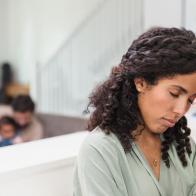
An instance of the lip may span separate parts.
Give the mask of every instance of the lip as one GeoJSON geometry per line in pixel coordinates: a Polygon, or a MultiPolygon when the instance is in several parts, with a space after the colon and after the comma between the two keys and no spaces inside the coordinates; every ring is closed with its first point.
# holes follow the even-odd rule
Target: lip
{"type": "Polygon", "coordinates": [[[176,124],[176,121],[169,119],[163,118],[163,123],[165,126],[172,127],[176,124]]]}

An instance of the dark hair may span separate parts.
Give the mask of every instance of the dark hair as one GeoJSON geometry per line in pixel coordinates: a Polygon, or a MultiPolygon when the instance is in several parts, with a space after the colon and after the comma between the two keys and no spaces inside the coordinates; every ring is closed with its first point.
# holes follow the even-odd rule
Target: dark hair
{"type": "Polygon", "coordinates": [[[1,67],[1,72],[2,72],[1,76],[1,80],[0,95],[0,103],[6,104],[10,104],[12,99],[13,98],[8,95],[7,96],[6,89],[8,86],[9,85],[13,82],[13,74],[11,65],[7,62],[4,62],[1,67]]]}
{"type": "MultiPolygon", "coordinates": [[[[137,127],[138,125],[142,125],[142,120],[137,102],[138,94],[134,82],[134,78],[144,78],[147,83],[152,85],[156,85],[159,79],[174,76],[178,74],[187,74],[196,72],[196,39],[194,33],[185,29],[156,27],[151,29],[140,36],[132,44],[125,55],[123,56],[120,64],[112,69],[112,73],[106,81],[101,84],[92,92],[87,110],[89,113],[89,107],[93,107],[93,110],[89,120],[88,129],[91,130],[98,126],[107,134],[113,132],[119,139],[126,153],[131,149],[132,140],[135,138],[133,132],[137,127]]],[[[168,168],[170,166],[168,150],[171,143],[175,141],[176,143],[176,148],[179,158],[184,166],[187,166],[186,153],[191,154],[191,148],[189,136],[190,134],[190,130],[187,126],[187,121],[184,115],[176,124],[175,126],[166,130],[163,135],[165,140],[162,143],[162,158],[168,168]]]]}
{"type": "Polygon", "coordinates": [[[3,116],[0,120],[0,129],[2,125],[9,125],[7,124],[12,125],[16,130],[18,127],[18,125],[15,120],[11,117],[7,116],[3,116]]]}
{"type": "Polygon", "coordinates": [[[15,100],[13,100],[11,105],[14,111],[17,112],[31,112],[33,113],[35,109],[35,105],[34,103],[29,95],[18,95],[18,96],[13,99],[15,100]]]}
{"type": "Polygon", "coordinates": [[[13,77],[12,68],[10,64],[11,63],[5,62],[2,64],[2,86],[5,86],[11,83],[12,81],[13,83],[13,77]]]}

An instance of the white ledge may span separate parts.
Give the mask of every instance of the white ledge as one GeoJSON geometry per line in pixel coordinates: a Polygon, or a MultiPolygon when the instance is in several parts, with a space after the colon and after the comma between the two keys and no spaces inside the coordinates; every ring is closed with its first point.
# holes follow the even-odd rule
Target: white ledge
{"type": "Polygon", "coordinates": [[[55,137],[24,143],[11,146],[3,147],[0,148],[0,174],[3,173],[27,168],[32,167],[39,165],[51,163],[67,159],[67,160],[72,159],[76,157],[80,146],[82,142],[89,132],[86,131],[55,137]]]}

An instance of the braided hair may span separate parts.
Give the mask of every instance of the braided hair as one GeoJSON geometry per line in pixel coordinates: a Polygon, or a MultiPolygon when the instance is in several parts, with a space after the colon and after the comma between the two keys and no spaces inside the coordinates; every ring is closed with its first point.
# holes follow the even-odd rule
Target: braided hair
{"type": "MultiPolygon", "coordinates": [[[[125,55],[124,54],[119,65],[113,68],[111,73],[108,79],[94,89],[89,98],[90,99],[87,112],[91,106],[94,109],[90,116],[88,124],[88,129],[91,130],[98,126],[107,134],[114,133],[119,139],[126,153],[131,149],[132,143],[135,137],[135,131],[139,124],[144,126],[138,105],[138,93],[134,81],[135,78],[143,78],[149,85],[156,85],[159,79],[179,75],[194,73],[196,72],[196,39],[194,33],[185,29],[156,27],[151,29],[140,36],[135,40],[133,42],[125,55]]],[[[186,153],[191,154],[191,148],[189,136],[191,131],[187,126],[187,121],[184,115],[175,125],[175,126],[166,130],[163,135],[164,139],[161,144],[162,158],[168,168],[170,164],[168,151],[171,143],[175,142],[178,156],[183,166],[187,166],[186,153]]]]}

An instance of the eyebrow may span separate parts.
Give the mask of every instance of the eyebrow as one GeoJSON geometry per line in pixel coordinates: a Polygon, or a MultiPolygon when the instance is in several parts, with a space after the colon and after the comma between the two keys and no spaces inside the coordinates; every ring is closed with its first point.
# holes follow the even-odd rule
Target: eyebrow
{"type": "MultiPolygon", "coordinates": [[[[178,85],[172,85],[172,86],[177,88],[182,92],[185,94],[188,94],[188,91],[184,88],[178,85]]],[[[193,96],[195,96],[196,94],[196,93],[192,95],[193,96]]]]}

